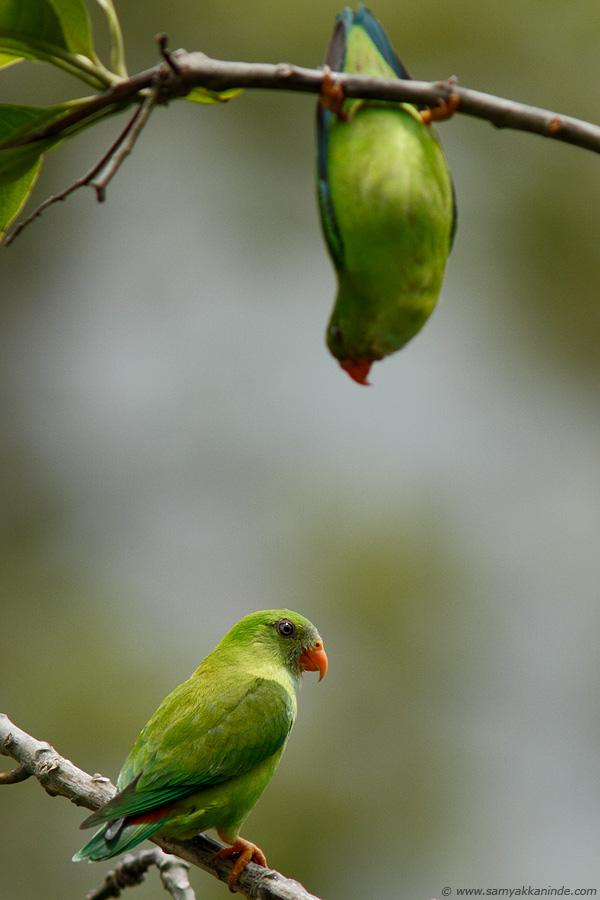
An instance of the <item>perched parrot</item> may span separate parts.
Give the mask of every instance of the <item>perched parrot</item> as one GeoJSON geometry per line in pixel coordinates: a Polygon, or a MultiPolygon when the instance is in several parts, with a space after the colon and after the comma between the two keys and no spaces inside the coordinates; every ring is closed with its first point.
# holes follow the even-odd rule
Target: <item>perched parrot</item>
{"type": "Polygon", "coordinates": [[[143,729],[122,768],[117,781],[118,794],[83,822],[81,828],[103,826],[72,860],[105,860],[128,850],[155,833],[184,840],[212,827],[228,846],[218,852],[221,857],[240,854],[228,878],[231,889],[250,860],[266,867],[266,858],[257,846],[239,836],[239,830],[276,770],[295,718],[297,707],[295,693],[303,671],[318,671],[320,681],[327,671],[327,657],[317,630],[305,617],[287,610],[268,610],[250,614],[236,624],[199,666],[193,675],[166,698],[143,729]]]}
{"type": "MultiPolygon", "coordinates": [[[[365,385],[372,363],[400,349],[420,330],[436,303],[456,226],[454,191],[443,153],[432,126],[425,124],[418,109],[411,104],[345,99],[331,75],[320,97],[317,112],[318,152],[318,195],[323,232],[339,279],[337,298],[327,330],[327,343],[331,352],[354,380],[365,385]]],[[[338,17],[326,61],[329,70],[403,79],[411,78],[396,55],[381,25],[368,9],[360,4],[356,13],[347,7],[338,17]]]]}

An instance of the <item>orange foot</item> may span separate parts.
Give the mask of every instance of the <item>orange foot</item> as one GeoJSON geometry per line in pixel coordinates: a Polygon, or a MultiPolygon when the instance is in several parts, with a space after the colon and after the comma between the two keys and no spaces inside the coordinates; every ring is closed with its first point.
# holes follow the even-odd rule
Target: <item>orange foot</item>
{"type": "MultiPolygon", "coordinates": [[[[229,890],[233,892],[235,886],[242,872],[249,862],[253,862],[263,867],[267,867],[267,861],[263,852],[254,844],[238,836],[232,846],[221,848],[214,857],[227,858],[230,856],[240,854],[230,873],[228,879],[229,890]]],[[[219,835],[222,839],[226,840],[220,833],[219,835]]]]}
{"type": "Polygon", "coordinates": [[[421,118],[425,125],[431,124],[434,121],[443,121],[449,119],[454,113],[460,104],[460,98],[457,93],[451,92],[447,100],[439,100],[436,108],[428,108],[420,112],[421,118]]]}
{"type": "Polygon", "coordinates": [[[340,120],[345,121],[348,119],[348,115],[343,106],[345,99],[344,93],[342,87],[335,82],[331,69],[327,66],[323,66],[323,78],[319,100],[324,107],[334,113],[340,120]]]}

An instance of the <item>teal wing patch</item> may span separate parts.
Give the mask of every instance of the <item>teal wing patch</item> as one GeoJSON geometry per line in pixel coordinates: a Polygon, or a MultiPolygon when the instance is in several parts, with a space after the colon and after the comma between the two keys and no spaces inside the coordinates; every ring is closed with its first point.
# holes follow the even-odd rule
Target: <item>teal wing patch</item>
{"type": "Polygon", "coordinates": [[[339,227],[332,201],[328,172],[329,130],[334,114],[318,103],[317,112],[317,144],[318,148],[317,161],[318,174],[317,179],[317,189],[324,235],[337,270],[342,271],[344,267],[344,243],[339,227]]]}
{"type": "Polygon", "coordinates": [[[406,68],[402,63],[396,54],[390,42],[388,37],[380,23],[366,7],[360,4],[354,19],[354,24],[362,28],[367,34],[381,55],[387,63],[393,70],[399,78],[410,80],[410,76],[406,68]]]}

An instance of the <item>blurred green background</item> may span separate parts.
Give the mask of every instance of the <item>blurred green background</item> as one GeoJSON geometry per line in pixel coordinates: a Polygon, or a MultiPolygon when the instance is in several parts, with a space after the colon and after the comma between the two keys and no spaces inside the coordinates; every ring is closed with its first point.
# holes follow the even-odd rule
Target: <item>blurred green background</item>
{"type": "MultiPolygon", "coordinates": [[[[242,832],[264,849],[271,864],[323,898],[440,897],[443,887],[599,887],[599,810],[600,366],[600,159],[590,153],[458,116],[439,128],[459,196],[459,230],[437,312],[407,349],[374,367],[369,390],[353,384],[324,349],[323,333],[334,295],[334,276],[321,238],[314,195],[314,97],[248,92],[227,105],[207,108],[181,102],[157,111],[100,205],[84,190],[49,210],[1,254],[0,365],[1,708],[18,724],[89,771],[115,776],[139,730],[164,696],[184,679],[237,618],[255,609],[286,605],[311,617],[323,635],[331,663],[325,682],[306,677],[297,725],[279,771],[242,832]]],[[[508,0],[502,3],[379,0],[371,5],[414,78],[458,77],[463,85],[598,121],[600,23],[596,0],[508,0]]],[[[120,1],[132,72],[156,62],[155,32],[168,31],[171,44],[225,58],[320,65],[340,6],[335,0],[163,2],[120,1]]],[[[0,893],[23,900],[85,896],[110,866],[71,865],[83,812],[28,781],[0,790],[0,893]]],[[[38,202],[88,171],[123,125],[114,120],[50,154],[36,193],[38,202]]],[[[2,74],[0,100],[52,103],[85,91],[67,77],[31,63],[2,74]]],[[[196,870],[191,878],[201,898],[225,897],[226,888],[196,870]]],[[[149,900],[165,896],[154,873],[135,895],[149,900]]]]}

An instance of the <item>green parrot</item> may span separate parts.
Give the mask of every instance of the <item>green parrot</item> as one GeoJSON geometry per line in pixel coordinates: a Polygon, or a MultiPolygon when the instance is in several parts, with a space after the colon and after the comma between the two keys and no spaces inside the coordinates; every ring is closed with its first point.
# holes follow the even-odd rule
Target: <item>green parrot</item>
{"type": "MultiPolygon", "coordinates": [[[[412,104],[345,99],[333,76],[327,75],[317,110],[318,157],[318,196],[323,232],[338,276],[338,293],[327,331],[327,345],[351,378],[364,385],[372,363],[398,350],[420,330],[436,303],[456,227],[455,195],[443,152],[433,128],[424,122],[418,109],[412,104]]],[[[360,4],[356,13],[347,7],[338,17],[325,64],[331,70],[407,80],[410,76],[396,55],[382,26],[367,8],[360,4]]]]}
{"type": "Polygon", "coordinates": [[[221,857],[240,854],[228,878],[231,889],[250,860],[266,867],[266,858],[257,846],[239,836],[239,830],[277,768],[296,715],[296,691],[303,671],[318,671],[321,680],[327,670],[327,657],[317,630],[305,617],[285,609],[261,611],[246,616],[231,629],[186,682],[180,685],[165,699],[143,729],[122,768],[117,781],[118,794],[84,821],[80,827],[103,826],[74,857],[73,861],[107,859],[128,850],[154,834],[186,840],[211,827],[228,846],[218,852],[221,857]]]}

